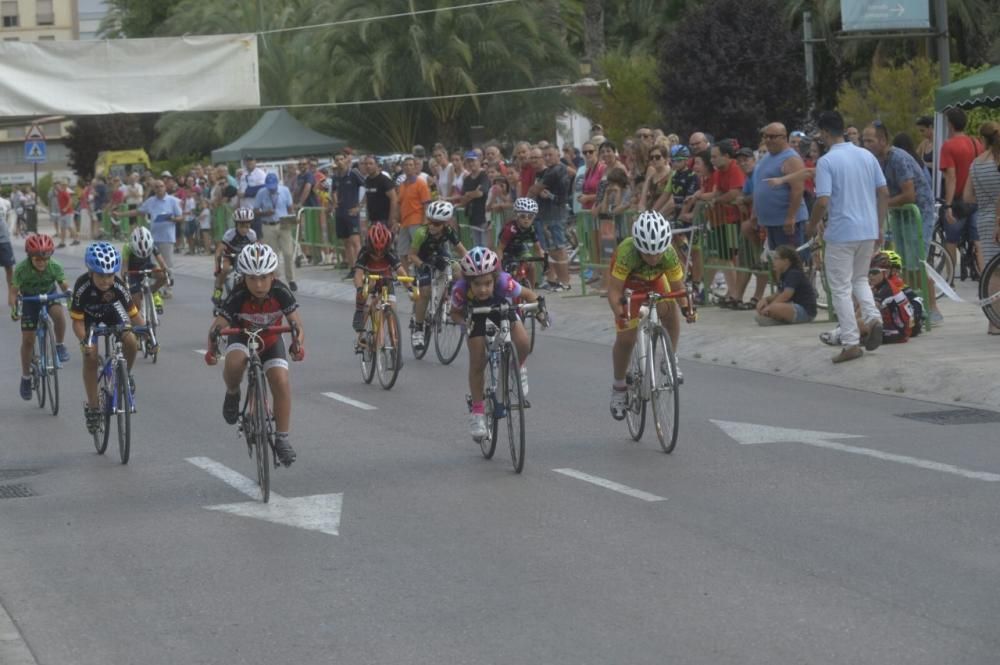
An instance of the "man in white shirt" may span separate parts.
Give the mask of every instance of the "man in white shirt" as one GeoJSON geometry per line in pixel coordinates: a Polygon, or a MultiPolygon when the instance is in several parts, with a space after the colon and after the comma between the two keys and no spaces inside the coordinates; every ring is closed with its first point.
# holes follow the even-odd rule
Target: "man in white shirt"
{"type": "MultiPolygon", "coordinates": [[[[254,204],[257,193],[265,184],[266,172],[257,166],[255,157],[248,155],[244,157],[244,167],[243,174],[239,177],[237,186],[241,207],[255,208],[254,204]]],[[[258,237],[263,237],[263,232],[260,220],[256,218],[252,226],[258,237]]]]}

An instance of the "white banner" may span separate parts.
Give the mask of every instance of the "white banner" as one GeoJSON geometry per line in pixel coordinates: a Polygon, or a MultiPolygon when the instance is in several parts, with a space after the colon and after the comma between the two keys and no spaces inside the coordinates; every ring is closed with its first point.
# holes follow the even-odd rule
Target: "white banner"
{"type": "Polygon", "coordinates": [[[0,116],[85,115],[254,108],[260,105],[257,40],[253,34],[243,34],[93,41],[0,42],[0,116]]]}

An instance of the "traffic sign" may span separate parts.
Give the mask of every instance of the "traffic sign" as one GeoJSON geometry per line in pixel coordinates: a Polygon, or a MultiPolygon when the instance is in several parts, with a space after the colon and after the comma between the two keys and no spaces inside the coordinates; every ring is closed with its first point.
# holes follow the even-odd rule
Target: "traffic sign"
{"type": "Polygon", "coordinates": [[[930,29],[930,13],[929,0],[840,0],[843,30],[847,32],[862,31],[916,29],[930,29]]]}
{"type": "Polygon", "coordinates": [[[29,128],[25,135],[25,141],[45,141],[46,138],[40,126],[36,124],[32,124],[29,128]]]}
{"type": "Polygon", "coordinates": [[[24,154],[25,160],[29,162],[44,163],[47,159],[47,143],[43,140],[34,140],[30,141],[26,141],[24,145],[24,154]]]}

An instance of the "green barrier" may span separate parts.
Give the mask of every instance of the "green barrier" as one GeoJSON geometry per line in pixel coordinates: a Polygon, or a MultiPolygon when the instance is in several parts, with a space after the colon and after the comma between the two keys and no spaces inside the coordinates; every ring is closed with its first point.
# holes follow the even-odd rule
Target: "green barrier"
{"type": "Polygon", "coordinates": [[[700,230],[702,250],[706,272],[718,270],[753,274],[759,277],[767,277],[770,273],[770,267],[767,261],[762,259],[764,243],[756,236],[751,239],[741,232],[741,225],[746,219],[741,210],[734,206],[718,203],[710,206],[702,204],[696,209],[694,223],[700,230]],[[733,209],[740,211],[737,222],[729,222],[733,209]]]}
{"type": "MultiPolygon", "coordinates": [[[[923,298],[925,310],[929,308],[928,296],[930,285],[926,270],[925,262],[927,250],[924,244],[922,216],[918,207],[912,203],[901,207],[889,209],[888,217],[886,247],[893,249],[900,255],[903,263],[902,277],[905,283],[916,291],[923,298]]],[[[929,316],[925,322],[928,331],[930,328],[929,316]]]]}
{"type": "MultiPolygon", "coordinates": [[[[469,223],[467,214],[463,208],[455,208],[455,221],[458,229],[459,237],[463,245],[468,248],[478,245],[483,234],[478,227],[474,226],[469,223]]],[[[504,221],[503,213],[492,213],[488,220],[488,225],[485,232],[487,245],[492,248],[496,248],[504,221]]]]}
{"type": "Polygon", "coordinates": [[[224,234],[232,225],[232,218],[233,208],[223,203],[212,210],[211,219],[212,238],[214,242],[220,242],[224,234]]]}
{"type": "Polygon", "coordinates": [[[323,251],[333,251],[335,256],[335,267],[347,267],[344,257],[342,243],[335,235],[334,222],[332,218],[325,219],[323,209],[318,207],[306,207],[300,209],[298,213],[299,235],[299,245],[305,250],[309,250],[310,262],[315,265],[321,260],[323,251]],[[324,233],[324,220],[326,224],[326,233],[324,233]]]}

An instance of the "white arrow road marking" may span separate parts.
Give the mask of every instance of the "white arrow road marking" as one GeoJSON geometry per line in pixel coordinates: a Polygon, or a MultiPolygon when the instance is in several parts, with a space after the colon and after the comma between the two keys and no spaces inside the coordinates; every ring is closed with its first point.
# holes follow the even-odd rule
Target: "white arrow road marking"
{"type": "Polygon", "coordinates": [[[820,448],[840,451],[908,465],[924,469],[953,474],[966,478],[991,482],[1000,482],[1000,474],[970,470],[944,463],[835,442],[828,439],[863,438],[863,435],[858,435],[783,428],[746,423],[711,420],[729,436],[741,444],[751,444],[793,442],[820,448]]]}
{"type": "Polygon", "coordinates": [[[363,410],[377,410],[377,407],[348,397],[335,392],[324,392],[323,395],[331,399],[336,400],[363,410]]]}
{"type": "Polygon", "coordinates": [[[667,499],[662,497],[640,490],[629,487],[610,480],[588,474],[569,468],[553,469],[553,471],[564,475],[591,483],[598,486],[649,502],[665,501],[667,499]]]}
{"type": "MultiPolygon", "coordinates": [[[[343,497],[343,493],[323,494],[292,498],[285,498],[271,491],[270,502],[265,504],[257,500],[239,503],[204,506],[208,510],[218,511],[324,533],[338,536],[343,497]]],[[[192,457],[185,460],[204,470],[244,494],[254,499],[259,499],[260,491],[257,484],[239,473],[207,457],[192,457]]]]}
{"type": "Polygon", "coordinates": [[[202,357],[207,353],[207,349],[196,349],[192,351],[202,357]]]}

